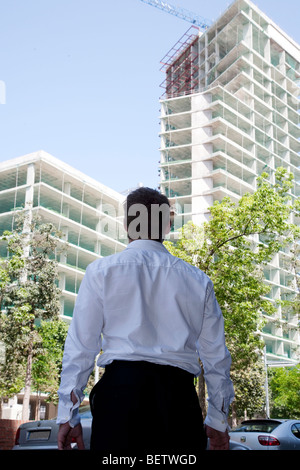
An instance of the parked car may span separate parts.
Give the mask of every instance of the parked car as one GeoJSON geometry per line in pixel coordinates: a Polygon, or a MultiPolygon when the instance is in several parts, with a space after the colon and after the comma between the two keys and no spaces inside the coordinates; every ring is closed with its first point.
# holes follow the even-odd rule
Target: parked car
{"type": "MultiPolygon", "coordinates": [[[[57,438],[59,426],[54,418],[53,420],[47,420],[33,421],[21,424],[17,431],[13,450],[58,450],[57,442],[57,438]]],[[[89,450],[92,418],[89,405],[81,406],[79,411],[81,418],[81,422],[83,430],[83,436],[85,448],[89,450]]]]}
{"type": "Polygon", "coordinates": [[[240,426],[229,432],[231,442],[241,443],[249,447],[253,450],[300,450],[300,420],[284,419],[254,419],[243,421],[240,426]]]}
{"type": "MultiPolygon", "coordinates": [[[[13,450],[57,450],[57,436],[59,427],[56,423],[56,419],[50,420],[43,420],[24,423],[19,427],[16,434],[15,443],[13,450]]],[[[90,439],[92,418],[90,408],[87,404],[86,406],[80,407],[81,424],[82,424],[85,448],[89,450],[90,444],[90,439]]],[[[240,442],[230,441],[230,450],[252,450],[247,446],[240,442]]],[[[74,448],[76,448],[76,444],[73,444],[74,448]]]]}

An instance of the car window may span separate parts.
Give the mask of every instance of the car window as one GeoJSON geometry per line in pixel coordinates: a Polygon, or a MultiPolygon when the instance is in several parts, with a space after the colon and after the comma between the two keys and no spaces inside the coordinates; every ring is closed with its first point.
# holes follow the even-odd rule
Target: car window
{"type": "Polygon", "coordinates": [[[252,421],[254,422],[243,423],[238,427],[231,431],[232,432],[259,432],[270,433],[281,423],[277,421],[252,421]]]}
{"type": "Polygon", "coordinates": [[[292,432],[296,438],[300,439],[300,423],[297,423],[293,424],[293,425],[291,429],[292,432]]]}
{"type": "MultiPolygon", "coordinates": [[[[81,405],[79,408],[79,413],[81,418],[92,418],[91,410],[89,405],[81,405]]],[[[54,418],[55,420],[58,418],[54,418]]]]}
{"type": "Polygon", "coordinates": [[[89,405],[84,405],[79,408],[79,413],[81,418],[90,418],[92,417],[90,407],[89,405]]]}

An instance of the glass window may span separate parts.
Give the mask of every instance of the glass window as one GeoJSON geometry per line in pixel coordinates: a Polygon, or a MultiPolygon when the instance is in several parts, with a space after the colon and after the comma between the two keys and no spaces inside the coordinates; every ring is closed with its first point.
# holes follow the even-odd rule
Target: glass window
{"type": "Polygon", "coordinates": [[[293,425],[291,429],[292,432],[296,438],[300,439],[300,423],[297,423],[293,425]]]}
{"type": "Polygon", "coordinates": [[[259,432],[270,433],[282,422],[267,420],[269,421],[264,420],[260,421],[261,420],[254,420],[256,421],[251,421],[242,423],[241,425],[232,431],[230,432],[259,432]]]}

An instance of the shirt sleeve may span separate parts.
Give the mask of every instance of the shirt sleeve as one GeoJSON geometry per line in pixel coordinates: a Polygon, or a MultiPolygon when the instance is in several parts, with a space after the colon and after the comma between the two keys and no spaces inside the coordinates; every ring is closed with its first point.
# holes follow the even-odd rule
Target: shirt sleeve
{"type": "Polygon", "coordinates": [[[224,321],[222,313],[216,298],[212,283],[209,283],[206,295],[204,314],[202,326],[199,338],[197,344],[198,353],[203,365],[205,382],[207,387],[208,397],[208,406],[205,424],[215,429],[223,432],[228,428],[227,419],[230,404],[234,398],[234,391],[232,382],[230,376],[231,356],[225,344],[224,325],[224,321]]]}
{"type": "Polygon", "coordinates": [[[68,332],[65,344],[62,367],[61,380],[58,392],[59,400],[57,422],[59,424],[67,422],[73,427],[80,422],[78,410],[80,404],[84,397],[84,391],[89,377],[94,367],[96,357],[99,353],[101,349],[101,334],[103,323],[103,306],[100,281],[97,275],[94,262],[87,269],[78,293],[71,323],[68,332]],[[76,405],[71,400],[71,396],[72,390],[77,398],[76,405]]]}

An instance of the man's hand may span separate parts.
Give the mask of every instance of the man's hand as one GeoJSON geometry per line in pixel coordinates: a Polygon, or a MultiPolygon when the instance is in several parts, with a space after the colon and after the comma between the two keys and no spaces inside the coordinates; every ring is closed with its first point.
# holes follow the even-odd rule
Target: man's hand
{"type": "Polygon", "coordinates": [[[214,429],[206,425],[206,432],[207,436],[209,439],[209,450],[229,450],[229,438],[228,431],[222,432],[214,429]]]}
{"type": "Polygon", "coordinates": [[[85,449],[82,432],[82,427],[80,423],[73,428],[72,428],[67,421],[66,423],[60,425],[58,435],[58,450],[68,450],[72,449],[71,442],[76,442],[79,450],[83,450],[85,449]]]}

